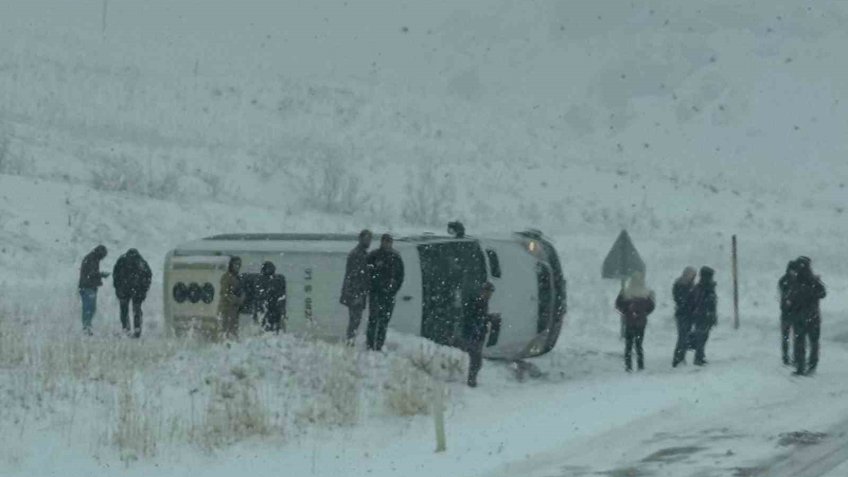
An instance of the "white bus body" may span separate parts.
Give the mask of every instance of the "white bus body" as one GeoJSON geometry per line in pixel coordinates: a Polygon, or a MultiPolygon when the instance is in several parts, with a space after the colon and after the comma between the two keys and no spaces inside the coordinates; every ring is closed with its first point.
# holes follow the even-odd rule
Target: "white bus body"
{"type": "MultiPolygon", "coordinates": [[[[514,359],[542,354],[552,349],[559,334],[565,309],[565,285],[554,248],[537,232],[522,232],[499,238],[458,238],[427,235],[395,238],[395,248],[404,262],[405,280],[398,293],[395,311],[389,327],[395,330],[422,336],[444,344],[458,345],[462,300],[467,301],[483,281],[493,281],[497,289],[490,304],[490,311],[502,314],[503,325],[496,345],[486,348],[486,357],[514,359]]],[[[219,327],[217,312],[219,283],[231,255],[240,257],[243,263],[241,272],[247,275],[258,274],[265,260],[274,263],[287,282],[287,332],[310,335],[327,340],[343,340],[348,323],[348,311],[339,301],[347,255],[357,242],[356,235],[306,234],[242,234],[217,236],[184,244],[167,254],[164,273],[165,326],[179,335],[192,332],[214,335],[219,327]]],[[[242,315],[243,327],[253,322],[247,306],[242,315]]],[[[359,330],[364,333],[367,315],[359,330]]]]}

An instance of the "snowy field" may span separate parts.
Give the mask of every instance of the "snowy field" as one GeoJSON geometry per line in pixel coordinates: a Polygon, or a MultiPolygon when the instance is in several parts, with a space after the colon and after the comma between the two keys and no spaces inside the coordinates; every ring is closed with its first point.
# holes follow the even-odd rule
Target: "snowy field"
{"type": "Polygon", "coordinates": [[[848,424],[848,283],[844,243],[848,232],[847,92],[848,7],[839,1],[802,3],[786,0],[679,2],[448,0],[288,1],[80,0],[0,1],[0,352],[0,475],[102,475],[529,476],[842,476],[848,424]],[[166,339],[161,322],[161,267],[166,252],[182,241],[222,232],[354,232],[363,227],[402,233],[439,230],[458,217],[472,234],[537,227],[555,239],[568,281],[569,314],[556,350],[532,361],[544,376],[519,380],[508,363],[485,363],[478,389],[470,390],[448,369],[427,367],[429,357],[464,366],[463,355],[406,336],[390,335],[386,356],[296,338],[251,336],[230,348],[166,339]],[[110,248],[105,268],[129,247],[137,247],[154,268],[154,287],[145,307],[145,335],[139,342],[118,338],[117,302],[109,288],[102,289],[93,339],[81,337],[76,281],[80,259],[99,242],[110,248]],[[795,378],[780,364],[776,283],[788,260],[806,254],[826,284],[821,365],[815,377],[795,378]],[[600,263],[622,227],[628,229],[646,262],[659,305],[647,326],[645,373],[624,374],[613,300],[619,284],[600,279],[600,263]],[[686,265],[712,265],[719,280],[719,324],[708,347],[709,367],[670,368],[674,338],[670,284],[686,265]],[[732,330],[729,241],[735,233],[740,239],[741,329],[732,330]],[[432,403],[436,391],[446,395],[448,452],[435,455],[432,403]]]}

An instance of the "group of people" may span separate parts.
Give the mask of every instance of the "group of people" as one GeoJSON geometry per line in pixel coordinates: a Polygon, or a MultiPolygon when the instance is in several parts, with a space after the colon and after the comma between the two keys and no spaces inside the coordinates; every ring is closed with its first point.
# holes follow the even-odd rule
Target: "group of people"
{"type": "Polygon", "coordinates": [[[276,267],[270,260],[263,263],[260,274],[248,283],[244,276],[240,274],[242,263],[241,257],[230,257],[227,270],[222,276],[220,280],[218,311],[221,322],[221,333],[225,339],[237,339],[239,332],[239,318],[243,307],[249,296],[254,313],[262,315],[261,323],[265,331],[275,333],[285,332],[286,304],[287,295],[285,275],[276,273],[276,267]]]}
{"type": "MultiPolygon", "coordinates": [[[[800,257],[789,262],[785,275],[778,282],[780,296],[782,361],[786,366],[795,366],[795,375],[808,375],[815,372],[819,358],[819,343],[821,324],[820,300],[826,297],[826,289],[820,278],[812,272],[810,257],[800,257]],[[794,357],[790,358],[790,342],[794,343],[794,357]],[[808,340],[810,345],[809,360],[806,352],[808,340]]],[[[672,359],[672,368],[685,363],[687,351],[695,350],[694,364],[701,367],[707,364],[705,349],[711,330],[717,323],[717,299],[715,273],[712,268],[705,266],[698,271],[687,266],[672,287],[678,336],[672,359]]],[[[656,301],[654,292],[646,286],[643,272],[636,272],[630,278],[616,299],[615,306],[623,318],[625,345],[624,359],[626,372],[632,371],[632,355],[635,347],[637,368],[644,369],[643,341],[648,317],[655,309],[656,301]]]]}
{"type": "MultiPolygon", "coordinates": [[[[346,335],[347,343],[353,345],[366,306],[369,310],[365,344],[369,350],[381,351],[396,303],[396,296],[404,281],[404,265],[400,254],[394,250],[392,235],[384,234],[377,249],[369,252],[373,236],[369,230],[363,230],[354,249],[348,254],[340,301],[349,311],[349,322],[346,335]]],[[[795,375],[813,374],[818,364],[821,317],[819,302],[826,296],[826,289],[820,278],[813,273],[810,258],[803,256],[789,262],[785,273],[778,282],[781,317],[781,347],[783,364],[796,367],[795,375]],[[790,342],[795,349],[790,358],[790,342]],[[806,349],[809,340],[809,359],[806,349]]],[[[242,262],[239,257],[231,257],[227,271],[220,279],[219,313],[222,333],[228,339],[238,338],[240,313],[249,295],[256,313],[261,312],[264,330],[276,333],[285,330],[286,302],[286,281],[271,262],[264,263],[259,274],[246,286],[244,276],[240,274],[242,262]]],[[[714,269],[704,266],[699,271],[687,266],[672,287],[678,336],[672,358],[672,368],[686,362],[687,350],[694,350],[694,364],[701,367],[707,364],[705,349],[711,329],[717,324],[717,295],[714,269]]],[[[142,305],[150,288],[152,276],[149,265],[136,249],[130,249],[115,262],[111,275],[116,296],[120,305],[120,321],[125,334],[138,339],[142,331],[142,305]],[[133,313],[133,321],[129,317],[130,306],[133,313]]],[[[625,349],[624,353],[625,371],[632,372],[634,349],[638,371],[645,368],[643,344],[648,318],[656,306],[655,293],[646,286],[644,274],[636,271],[629,279],[615,301],[615,307],[621,315],[624,328],[625,349]]],[[[500,324],[500,316],[489,312],[488,305],[496,287],[486,281],[475,297],[463,304],[462,347],[470,356],[468,383],[473,388],[482,365],[482,355],[488,328],[500,324]]],[[[96,312],[98,290],[110,273],[100,271],[101,263],[108,253],[106,246],[100,245],[84,257],[80,270],[79,291],[82,303],[82,325],[85,333],[92,334],[92,322],[96,312]]]]}
{"type": "MultiPolygon", "coordinates": [[[[369,230],[363,230],[359,235],[358,244],[348,255],[340,299],[340,303],[349,308],[349,323],[346,336],[348,344],[353,345],[367,305],[369,311],[366,335],[366,345],[369,350],[381,351],[384,344],[388,325],[392,317],[397,294],[404,280],[404,268],[402,258],[393,248],[393,238],[389,234],[382,235],[379,249],[369,252],[373,235],[369,230]]],[[[461,346],[469,355],[468,386],[477,387],[477,376],[482,366],[482,355],[489,327],[499,325],[500,315],[488,312],[489,302],[495,290],[493,283],[485,282],[480,287],[479,293],[463,304],[463,319],[461,324],[462,340],[461,346]]],[[[455,236],[464,235],[464,227],[457,223],[451,223],[455,236]]]]}
{"type": "Polygon", "coordinates": [[[677,325],[678,337],[671,366],[676,367],[685,361],[687,350],[695,349],[694,364],[698,366],[703,366],[707,364],[705,349],[711,329],[717,324],[717,300],[715,274],[711,267],[703,266],[698,274],[693,267],[686,267],[681,275],[675,282],[672,289],[672,293],[675,305],[675,320],[677,325]],[[697,275],[698,282],[694,283],[697,275]]]}
{"type": "Polygon", "coordinates": [[[369,350],[381,351],[385,341],[388,325],[392,317],[396,302],[396,296],[404,281],[405,274],[403,260],[393,247],[393,237],[388,234],[382,235],[379,248],[369,252],[373,237],[372,231],[364,230],[359,234],[357,246],[348,254],[340,298],[340,303],[349,309],[349,322],[346,337],[349,344],[353,345],[366,305],[369,311],[366,335],[366,345],[369,350]]]}
{"type": "Polygon", "coordinates": [[[781,317],[781,346],[783,363],[788,366],[795,365],[795,375],[805,375],[815,373],[819,359],[819,344],[821,325],[820,301],[826,296],[826,289],[820,278],[813,273],[810,258],[802,256],[788,263],[786,272],[778,283],[781,317]],[[789,354],[790,340],[794,341],[794,364],[789,354]],[[807,359],[806,347],[808,339],[810,346],[809,359],[807,359]]]}
{"type": "MultiPolygon", "coordinates": [[[[148,264],[136,249],[130,249],[117,260],[111,273],[115,293],[120,305],[120,320],[125,333],[134,338],[140,338],[142,331],[142,305],[151,286],[152,274],[148,264]],[[131,323],[129,316],[130,305],[132,305],[133,319],[131,323]]],[[[100,245],[84,257],[80,270],[80,276],[78,286],[82,304],[82,325],[85,333],[91,335],[93,322],[97,307],[98,290],[103,284],[103,280],[110,276],[110,272],[102,272],[100,268],[102,260],[109,254],[106,246],[100,245]]]]}

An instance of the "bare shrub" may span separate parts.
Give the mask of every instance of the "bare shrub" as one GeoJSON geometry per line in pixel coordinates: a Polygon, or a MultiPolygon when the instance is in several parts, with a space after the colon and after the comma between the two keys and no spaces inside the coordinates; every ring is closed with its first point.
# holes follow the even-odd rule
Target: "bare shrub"
{"type": "Polygon", "coordinates": [[[11,323],[5,314],[0,314],[0,367],[11,368],[19,365],[23,363],[27,356],[28,347],[20,328],[11,323]]]}
{"type": "Polygon", "coordinates": [[[270,423],[269,415],[264,406],[260,401],[255,385],[245,376],[241,379],[229,380],[214,380],[212,388],[212,395],[209,400],[204,421],[194,437],[207,448],[215,448],[230,444],[251,437],[268,435],[272,427],[270,423]]]}
{"type": "Polygon", "coordinates": [[[9,155],[11,140],[8,134],[0,130],[0,173],[8,173],[7,170],[9,167],[9,155]]]}
{"type": "Polygon", "coordinates": [[[451,382],[464,379],[467,372],[467,358],[466,354],[454,348],[439,345],[426,340],[413,350],[408,350],[404,352],[412,367],[424,373],[434,379],[451,382]]]}
{"type": "Polygon", "coordinates": [[[312,353],[310,368],[302,369],[314,382],[310,386],[317,388],[315,393],[306,405],[298,412],[297,419],[300,423],[322,423],[332,425],[353,425],[359,420],[360,411],[361,381],[362,377],[357,369],[356,361],[349,354],[350,350],[344,346],[334,346],[322,343],[315,343],[312,348],[312,353]]]}
{"type": "Polygon", "coordinates": [[[180,172],[175,168],[167,168],[163,171],[154,171],[147,167],[146,168],[138,158],[123,155],[119,156],[103,158],[100,165],[92,170],[91,177],[91,186],[98,190],[118,192],[126,192],[156,198],[171,198],[179,189],[180,172]]]}
{"type": "Polygon", "coordinates": [[[452,218],[456,209],[455,204],[457,196],[455,184],[453,178],[449,175],[438,177],[435,168],[432,163],[428,162],[422,165],[419,171],[409,179],[405,196],[402,206],[402,216],[408,223],[434,226],[443,224],[452,218]]]}
{"type": "Polygon", "coordinates": [[[314,167],[304,187],[304,199],[305,205],[321,212],[340,214],[352,214],[365,209],[370,197],[363,189],[361,179],[357,173],[348,168],[338,156],[327,154],[312,162],[314,167]]]}
{"type": "Polygon", "coordinates": [[[29,163],[25,158],[18,155],[13,155],[11,146],[12,142],[11,134],[0,129],[0,174],[17,175],[25,175],[29,163]]]}
{"type": "Polygon", "coordinates": [[[391,378],[386,385],[385,392],[385,401],[391,412],[399,416],[411,416],[429,414],[432,396],[435,389],[433,380],[425,373],[402,362],[395,362],[392,367],[391,378]]]}
{"type": "Polygon", "coordinates": [[[135,461],[142,457],[150,457],[156,454],[159,439],[155,432],[156,427],[151,424],[150,416],[142,409],[133,389],[133,383],[129,381],[121,384],[117,398],[117,420],[116,427],[112,436],[112,442],[121,451],[121,459],[125,461],[135,461]]]}

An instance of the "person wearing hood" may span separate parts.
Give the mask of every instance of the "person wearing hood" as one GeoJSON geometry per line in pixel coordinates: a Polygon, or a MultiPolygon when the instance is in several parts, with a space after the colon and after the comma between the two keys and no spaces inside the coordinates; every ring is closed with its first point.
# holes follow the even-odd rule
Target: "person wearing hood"
{"type": "Polygon", "coordinates": [[[686,267],[681,275],[675,282],[673,286],[672,293],[675,304],[675,319],[677,326],[678,336],[673,357],[672,367],[677,367],[680,363],[685,361],[686,352],[689,347],[689,343],[693,325],[692,316],[692,300],[694,288],[694,284],[697,274],[695,268],[691,267],[686,267]]]}
{"type": "Polygon", "coordinates": [[[242,262],[241,258],[235,256],[230,258],[227,272],[222,275],[220,282],[220,286],[219,313],[221,321],[222,333],[226,339],[238,339],[238,334],[240,309],[245,300],[245,295],[242,285],[240,274],[242,262]]]}
{"type": "Polygon", "coordinates": [[[78,286],[82,304],[82,322],[84,333],[92,335],[92,324],[93,318],[96,312],[98,288],[103,285],[103,279],[108,277],[110,273],[100,272],[100,263],[108,254],[106,247],[102,245],[98,245],[95,249],[85,256],[81,265],[78,286]]]}
{"type": "Polygon", "coordinates": [[[788,263],[785,274],[781,277],[778,283],[778,288],[780,299],[781,344],[782,358],[783,365],[789,366],[793,363],[790,358],[790,341],[792,340],[793,328],[793,317],[791,311],[791,297],[790,293],[797,284],[798,276],[798,264],[797,260],[793,260],[788,263]]]}
{"type": "Polygon", "coordinates": [[[625,347],[624,358],[626,371],[632,371],[632,351],[635,346],[637,357],[637,366],[639,370],[644,370],[644,363],[643,340],[648,316],[655,310],[655,295],[653,291],[646,287],[644,274],[637,272],[631,276],[626,285],[616,299],[615,307],[622,316],[625,328],[625,347]]]}
{"type": "Polygon", "coordinates": [[[714,279],[714,271],[711,267],[703,266],[700,271],[698,284],[695,287],[693,292],[692,307],[692,318],[694,326],[695,343],[696,349],[694,365],[703,366],[707,364],[705,353],[705,347],[708,340],[710,331],[717,323],[717,304],[716,283],[714,279]]]}
{"type": "Polygon", "coordinates": [[[263,320],[264,329],[269,332],[279,333],[281,331],[285,332],[286,298],[286,281],[284,276],[276,273],[276,267],[272,262],[268,261],[262,265],[259,283],[258,297],[261,301],[261,305],[265,312],[263,320]]]}
{"type": "Polygon", "coordinates": [[[356,334],[361,322],[363,313],[367,303],[370,283],[370,277],[367,264],[368,250],[371,245],[373,235],[371,231],[366,229],[360,232],[357,246],[348,254],[340,299],[340,303],[349,309],[349,321],[346,336],[348,344],[353,345],[355,340],[356,334]]]}
{"type": "Polygon", "coordinates": [[[142,305],[151,286],[152,276],[151,270],[148,264],[136,249],[130,249],[116,261],[113,271],[113,284],[120,306],[120,319],[124,332],[135,338],[140,338],[142,329],[142,305]],[[129,311],[130,301],[132,305],[134,321],[132,328],[129,321],[129,311]]]}
{"type": "Polygon", "coordinates": [[[808,257],[801,257],[796,260],[797,268],[797,280],[789,287],[787,307],[792,317],[792,325],[795,333],[794,346],[794,354],[796,370],[794,374],[799,375],[807,375],[815,372],[819,359],[819,343],[821,327],[821,320],[820,301],[826,297],[826,289],[820,278],[812,272],[811,261],[808,257]],[[810,346],[809,362],[807,362],[806,347],[808,338],[810,346]]]}

